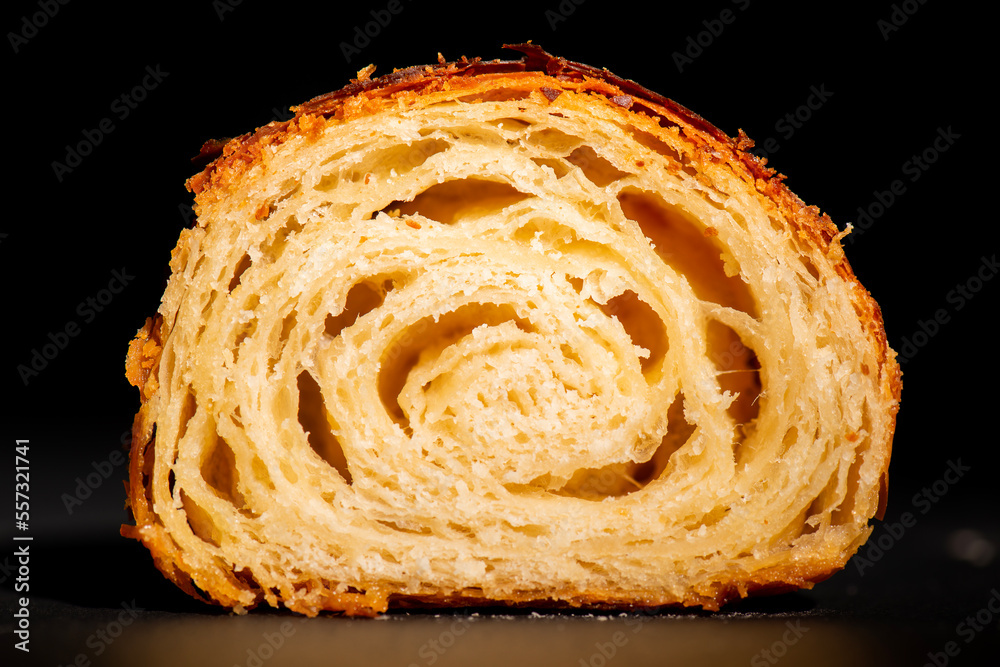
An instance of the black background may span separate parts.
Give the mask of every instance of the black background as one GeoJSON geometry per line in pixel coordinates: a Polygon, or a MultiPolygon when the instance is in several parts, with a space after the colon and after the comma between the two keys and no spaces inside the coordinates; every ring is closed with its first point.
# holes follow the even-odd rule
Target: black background
{"type": "MultiPolygon", "coordinates": [[[[141,607],[187,618],[220,619],[163,581],[142,549],[115,536],[123,513],[121,445],[139,401],[124,377],[123,359],[131,335],[156,310],[168,275],[169,252],[191,219],[184,181],[196,171],[190,161],[206,139],[233,136],[289,115],[288,107],[343,85],[369,62],[383,75],[395,68],[467,56],[510,58],[500,45],[532,40],[557,55],[607,69],[685,104],[732,136],[741,128],[759,144],[778,141],[769,159],[799,197],[828,213],[841,229],[867,209],[873,220],[846,248],[854,270],[882,307],[891,346],[906,354],[903,396],[892,460],[888,523],[910,511],[917,521],[866,569],[855,565],[813,590],[738,608],[724,625],[754,611],[773,621],[787,614],[885,623],[884,647],[908,647],[899,664],[919,664],[954,639],[962,651],[953,663],[973,664],[996,648],[997,618],[968,645],[954,630],[963,617],[984,607],[999,582],[996,554],[1000,546],[993,461],[996,345],[991,326],[999,284],[989,267],[997,249],[993,173],[985,170],[994,131],[978,119],[996,79],[987,16],[967,2],[782,3],[734,2],[639,4],[598,0],[503,4],[406,2],[384,26],[374,23],[389,3],[376,0],[339,6],[221,1],[155,8],[132,3],[67,3],[45,16],[39,2],[9,4],[3,18],[7,194],[0,239],[4,307],[2,393],[3,498],[13,495],[14,439],[30,439],[32,548],[33,656],[67,662],[81,652],[100,662],[84,641],[106,612],[135,597],[141,607]],[[68,173],[54,167],[106,120],[114,127],[68,173]],[[970,470],[929,503],[914,498],[960,460],[970,470]],[[79,329],[37,374],[24,375],[38,352],[74,323],[79,329]],[[161,78],[124,117],[122,98],[153,70],[161,78]],[[916,178],[912,162],[943,134],[953,139],[916,178]],[[89,473],[110,472],[82,503],[65,504],[89,473]],[[86,300],[100,297],[118,271],[128,284],[98,311],[86,300]],[[817,109],[800,109],[817,89],[828,93],[817,109]],[[68,617],[77,633],[54,645],[46,635],[62,636],[68,617]],[[893,203],[884,206],[893,181],[899,181],[893,203]],[[980,290],[960,300],[958,286],[980,290]]],[[[580,650],[571,642],[554,653],[563,664],[576,664],[593,651],[586,625],[580,650]]],[[[746,648],[726,655],[735,664],[748,664],[774,637],[751,635],[746,648]]],[[[0,523],[0,558],[11,557],[13,517],[0,523]]],[[[543,655],[519,646],[516,631],[504,645],[523,660],[543,655]]],[[[15,581],[8,568],[0,572],[0,588],[10,591],[15,581]]],[[[246,660],[246,650],[234,650],[220,665],[246,660]]],[[[399,662],[428,664],[420,655],[402,652],[399,662]]],[[[783,664],[796,663],[793,646],[783,664]]]]}

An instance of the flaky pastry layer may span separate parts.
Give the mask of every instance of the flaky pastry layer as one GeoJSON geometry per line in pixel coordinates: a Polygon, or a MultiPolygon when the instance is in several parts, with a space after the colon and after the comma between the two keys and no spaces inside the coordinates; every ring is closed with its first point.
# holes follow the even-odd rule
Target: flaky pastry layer
{"type": "Polygon", "coordinates": [[[232,140],[206,170],[190,180],[199,220],[179,237],[161,307],[130,344],[126,374],[143,399],[133,432],[128,499],[136,522],[121,532],[146,544],[163,573],[193,596],[240,610],[265,602],[313,616],[324,609],[369,616],[393,605],[494,603],[618,607],[697,605],[709,609],[754,591],[808,587],[842,567],[870,534],[869,519],[881,513],[901,382],[877,304],[852,274],[833,222],[795,197],[741,137],[734,141],[697,115],[629,81],[522,44],[523,60],[442,62],[373,79],[363,70],[350,86],[297,107],[295,117],[232,140]]]}

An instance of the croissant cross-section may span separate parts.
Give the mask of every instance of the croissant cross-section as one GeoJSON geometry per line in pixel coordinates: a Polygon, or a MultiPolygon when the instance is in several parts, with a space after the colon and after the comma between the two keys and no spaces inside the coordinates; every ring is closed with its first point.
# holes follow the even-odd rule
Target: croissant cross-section
{"type": "Polygon", "coordinates": [[[191,595],[242,611],[263,602],[311,615],[327,610],[367,616],[396,606],[510,604],[631,608],[696,604],[708,609],[755,591],[805,588],[839,570],[870,534],[869,520],[881,513],[901,382],[877,304],[854,277],[831,220],[793,195],[741,137],[733,140],[690,111],[631,82],[521,44],[523,60],[438,62],[370,80],[367,69],[349,86],[296,107],[294,117],[233,140],[188,186],[196,194],[197,223],[180,234],[160,311],[130,344],[126,374],[143,399],[133,432],[128,500],[136,523],[122,532],[143,542],[164,574],[191,595]]]}

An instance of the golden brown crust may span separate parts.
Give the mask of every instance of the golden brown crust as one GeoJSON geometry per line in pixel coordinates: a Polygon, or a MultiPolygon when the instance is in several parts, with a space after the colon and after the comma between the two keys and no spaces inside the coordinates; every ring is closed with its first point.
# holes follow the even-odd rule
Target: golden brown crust
{"type": "MultiPolygon", "coordinates": [[[[878,378],[888,403],[892,403],[890,442],[876,444],[889,449],[901,387],[901,372],[886,339],[881,311],[869,293],[858,282],[840,246],[841,234],[828,216],[803,202],[784,185],[784,177],[768,167],[765,161],[748,152],[754,143],[741,131],[735,140],[684,107],[607,72],[552,56],[529,43],[512,47],[526,54],[522,60],[498,61],[463,60],[401,70],[373,80],[364,75],[340,91],[323,95],[295,108],[295,117],[285,122],[275,122],[225,143],[218,158],[186,183],[201,207],[225,197],[253,168],[267,168],[271,149],[295,138],[314,139],[324,127],[392,109],[418,109],[445,98],[497,95],[509,99],[521,95],[541,103],[554,101],[565,91],[592,96],[593,103],[616,109],[651,132],[655,127],[679,129],[702,162],[722,166],[773,203],[777,216],[789,221],[800,242],[826,256],[851,289],[855,310],[879,350],[878,367],[869,370],[878,378]]],[[[128,499],[137,526],[122,526],[122,535],[142,540],[165,576],[195,598],[240,609],[258,604],[265,597],[252,580],[242,580],[237,572],[226,578],[195,572],[152,509],[150,483],[154,456],[155,426],[148,408],[157,395],[157,370],[169,326],[159,317],[147,321],[130,345],[126,365],[127,380],[140,389],[142,405],[134,421],[128,499]],[[253,603],[246,604],[246,590],[253,591],[253,603]]],[[[628,595],[601,590],[553,595],[555,605],[619,609],[648,609],[668,605],[697,605],[713,610],[728,601],[752,593],[807,588],[845,566],[844,559],[805,568],[786,566],[740,575],[701,590],[688,591],[684,597],[628,595]]],[[[496,604],[537,605],[547,602],[528,593],[497,600],[473,591],[421,596],[373,586],[364,591],[326,592],[321,609],[343,611],[350,615],[373,615],[391,606],[432,605],[439,606],[496,604]]],[[[880,483],[878,517],[884,512],[887,490],[888,456],[880,483]]],[[[183,237],[172,263],[184,264],[186,251],[183,237]]],[[[294,611],[314,615],[319,608],[289,605],[294,611]]]]}
{"type": "MultiPolygon", "coordinates": [[[[245,172],[247,167],[263,157],[265,148],[282,144],[292,136],[314,133],[320,126],[316,118],[345,121],[395,106],[418,107],[431,103],[434,92],[445,91],[452,94],[462,91],[537,91],[551,102],[564,90],[600,96],[615,106],[654,118],[662,127],[683,127],[689,138],[715,160],[742,164],[747,182],[764,181],[757,186],[764,195],[788,199],[794,211],[803,208],[804,203],[780,184],[784,177],[766,166],[767,161],[747,152],[755,145],[741,130],[739,140],[734,140],[694,112],[631,81],[619,78],[607,71],[556,57],[530,43],[505,46],[527,54],[522,60],[484,62],[477,58],[406,68],[375,79],[359,79],[340,90],[322,95],[294,108],[296,116],[288,121],[274,122],[231,140],[220,148],[218,141],[205,143],[201,157],[221,149],[221,155],[186,183],[200,204],[212,201],[212,190],[225,187],[245,172]]],[[[824,215],[818,225],[828,243],[837,233],[836,226],[824,215]]]]}

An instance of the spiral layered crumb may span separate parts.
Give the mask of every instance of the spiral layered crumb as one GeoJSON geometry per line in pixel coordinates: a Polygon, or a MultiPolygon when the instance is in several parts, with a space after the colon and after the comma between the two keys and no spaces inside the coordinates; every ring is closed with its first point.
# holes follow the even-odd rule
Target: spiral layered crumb
{"type": "Polygon", "coordinates": [[[875,302],[853,276],[831,221],[797,199],[765,165],[700,117],[627,81],[522,44],[523,61],[441,63],[370,80],[364,70],[350,87],[298,107],[295,118],[238,138],[189,186],[197,195],[198,223],[180,235],[162,305],[131,344],[126,369],[144,401],[134,426],[129,493],[136,524],[122,529],[148,546],[162,572],[194,596],[241,610],[263,602],[312,615],[326,609],[372,615],[392,605],[512,603],[636,607],[678,604],[710,608],[755,590],[806,587],[838,570],[864,541],[883,501],[901,377],[875,302]]]}

